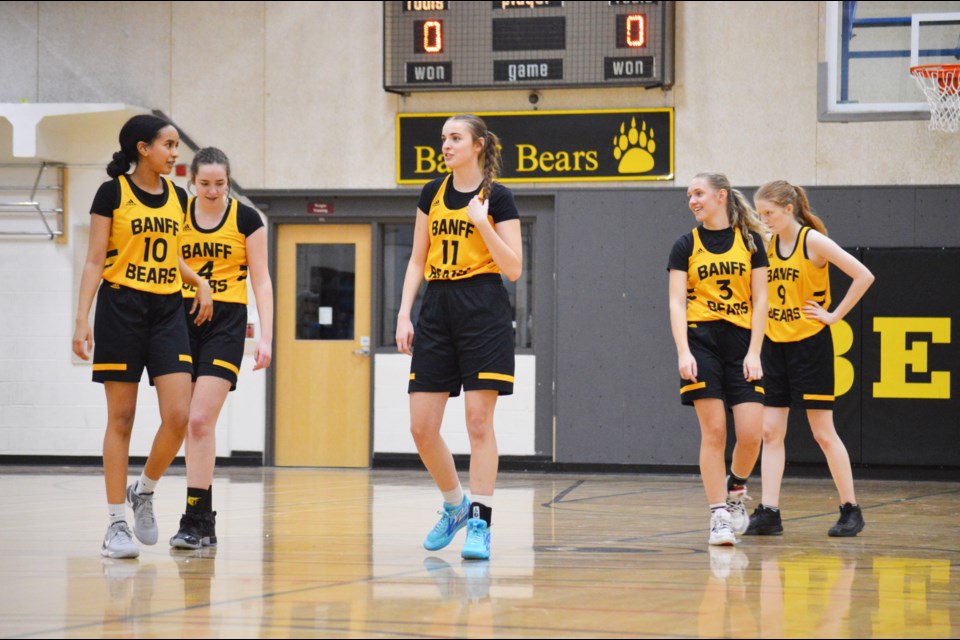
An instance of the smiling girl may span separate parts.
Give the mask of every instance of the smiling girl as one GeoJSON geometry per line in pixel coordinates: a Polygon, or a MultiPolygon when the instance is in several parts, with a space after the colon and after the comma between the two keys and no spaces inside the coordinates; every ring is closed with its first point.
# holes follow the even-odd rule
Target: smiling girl
{"type": "Polygon", "coordinates": [[[459,528],[468,527],[462,557],[482,560],[490,556],[490,527],[499,458],[493,426],[493,416],[498,396],[512,394],[514,381],[514,340],[511,305],[500,274],[515,282],[522,272],[522,250],[519,214],[511,192],[495,181],[500,165],[499,140],[476,115],[457,115],[448,119],[442,129],[442,154],[451,175],[428,183],[420,194],[412,251],[406,274],[397,324],[396,339],[399,351],[413,356],[409,383],[411,430],[420,456],[444,498],[440,519],[424,541],[424,548],[435,551],[449,545],[459,528]],[[459,395],[461,388],[465,391],[466,419],[471,448],[470,485],[472,500],[463,494],[452,455],[439,432],[447,399],[459,395]],[[411,311],[423,277],[429,281],[415,332],[411,319],[411,311]]]}
{"type": "Polygon", "coordinates": [[[170,174],[179,155],[179,133],[169,122],[149,114],[132,117],[119,132],[120,149],[106,169],[111,180],[101,185],[92,204],[88,252],[81,279],[73,345],[74,354],[87,361],[93,347],[93,380],[104,385],[107,407],[107,424],[103,447],[103,462],[110,523],[101,548],[103,557],[130,558],[140,555],[125,519],[124,499],[134,508],[135,535],[143,544],[154,545],[159,537],[152,503],[154,488],[182,445],[189,415],[191,356],[181,292],[182,280],[199,288],[192,306],[192,321],[200,325],[213,315],[210,286],[179,260],[178,245],[183,226],[187,194],[162,175],[170,174]],[[130,439],[135,415],[139,383],[144,367],[157,392],[161,422],[139,481],[126,487],[130,439]],[[95,294],[97,299],[94,330],[89,325],[89,314],[95,294]]]}
{"type": "MultiPolygon", "coordinates": [[[[180,246],[183,260],[210,283],[216,307],[211,321],[203,325],[190,325],[190,344],[193,361],[193,389],[186,449],[187,469],[187,499],[179,530],[169,541],[174,548],[193,549],[216,545],[215,513],[212,509],[212,481],[216,455],[215,427],[228,392],[235,390],[243,356],[247,322],[247,282],[248,274],[255,296],[262,331],[254,355],[254,371],[268,367],[272,359],[273,289],[268,270],[266,232],[259,213],[229,196],[230,166],[228,158],[220,149],[209,147],[198,151],[190,165],[191,181],[197,195],[189,201],[185,229],[180,246]]],[[[190,315],[190,299],[196,295],[196,288],[184,285],[184,313],[190,315]]]]}
{"type": "Polygon", "coordinates": [[[762,369],[760,355],[767,313],[767,258],[763,249],[760,221],[741,193],[733,188],[724,174],[699,173],[688,186],[688,205],[700,225],[677,240],[669,257],[669,299],[671,326],[677,350],[682,404],[694,406],[701,427],[700,470],[711,513],[710,545],[736,545],[735,533],[744,533],[749,522],[742,501],[746,494],[746,483],[759,455],[762,430],[763,404],[762,369]],[[737,442],[725,483],[726,412],[724,400],[733,410],[737,442]]]}

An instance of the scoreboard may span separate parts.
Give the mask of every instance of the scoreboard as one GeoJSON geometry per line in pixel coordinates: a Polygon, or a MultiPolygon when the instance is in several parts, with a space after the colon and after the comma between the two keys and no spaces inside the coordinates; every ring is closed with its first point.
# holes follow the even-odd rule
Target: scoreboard
{"type": "Polygon", "coordinates": [[[394,92],[483,89],[522,89],[631,86],[653,87],[673,84],[674,1],[617,1],[561,0],[519,1],[417,0],[395,1],[384,1],[384,89],[394,92]]]}

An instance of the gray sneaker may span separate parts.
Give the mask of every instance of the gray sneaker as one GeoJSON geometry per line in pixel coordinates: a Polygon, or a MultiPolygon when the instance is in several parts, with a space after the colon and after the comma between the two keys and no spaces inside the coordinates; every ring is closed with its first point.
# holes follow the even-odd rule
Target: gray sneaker
{"type": "Polygon", "coordinates": [[[133,540],[131,531],[125,521],[113,522],[109,527],[103,541],[101,549],[101,555],[105,557],[117,559],[128,558],[135,558],[139,556],[139,549],[133,540]]]}
{"type": "Polygon", "coordinates": [[[134,514],[134,532],[136,536],[143,544],[150,545],[156,544],[158,539],[158,529],[153,509],[153,494],[139,494],[135,492],[136,484],[132,484],[127,487],[126,500],[133,510],[134,514]]]}

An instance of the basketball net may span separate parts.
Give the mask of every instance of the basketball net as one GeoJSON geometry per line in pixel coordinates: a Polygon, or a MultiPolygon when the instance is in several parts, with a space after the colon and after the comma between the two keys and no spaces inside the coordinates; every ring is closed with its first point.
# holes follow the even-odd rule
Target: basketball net
{"type": "Polygon", "coordinates": [[[930,106],[931,118],[929,125],[930,130],[950,132],[957,132],[960,128],[960,65],[922,65],[911,68],[911,72],[925,96],[930,106]]]}

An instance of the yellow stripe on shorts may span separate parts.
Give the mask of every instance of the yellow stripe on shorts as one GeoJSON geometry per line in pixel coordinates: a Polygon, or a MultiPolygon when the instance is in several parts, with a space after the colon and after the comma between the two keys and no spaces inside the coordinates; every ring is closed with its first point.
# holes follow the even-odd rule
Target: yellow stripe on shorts
{"type": "Polygon", "coordinates": [[[755,391],[761,394],[765,395],[765,391],[763,387],[755,386],[755,391]]]}
{"type": "Polygon", "coordinates": [[[93,364],[93,371],[125,371],[129,368],[126,363],[109,363],[105,364],[93,364]]]}
{"type": "Polygon", "coordinates": [[[827,395],[807,394],[803,394],[803,400],[824,401],[834,401],[836,396],[832,395],[827,395]]]}
{"type": "Polygon", "coordinates": [[[183,354],[179,354],[179,361],[184,362],[193,363],[193,360],[191,355],[183,354]]]}
{"type": "Polygon", "coordinates": [[[514,376],[509,375],[490,372],[480,372],[478,375],[478,379],[483,380],[495,380],[507,382],[514,383],[515,379],[514,376]]]}
{"type": "Polygon", "coordinates": [[[411,373],[409,377],[410,380],[413,381],[415,380],[416,375],[415,373],[411,373]]]}
{"type": "Polygon", "coordinates": [[[214,359],[212,362],[213,365],[219,366],[227,369],[231,371],[236,375],[239,375],[239,369],[235,366],[228,362],[218,359],[214,359]]]}
{"type": "Polygon", "coordinates": [[[707,387],[706,381],[700,381],[702,382],[695,383],[681,387],[680,392],[682,394],[687,392],[705,388],[707,387]]]}

